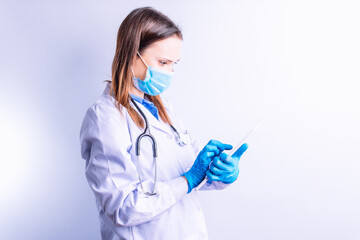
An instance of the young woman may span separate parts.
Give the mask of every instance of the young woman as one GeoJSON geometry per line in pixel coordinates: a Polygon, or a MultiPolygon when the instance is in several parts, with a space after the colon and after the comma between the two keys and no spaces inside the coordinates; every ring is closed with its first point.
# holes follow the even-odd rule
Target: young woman
{"type": "Polygon", "coordinates": [[[159,95],[170,86],[174,73],[173,67],[179,60],[182,41],[182,34],[178,27],[166,16],[151,7],[134,9],[123,21],[118,31],[116,51],[112,66],[112,81],[108,81],[107,85],[101,97],[87,110],[80,132],[81,154],[86,161],[85,173],[90,187],[94,193],[99,214],[102,239],[207,239],[207,231],[196,188],[207,177],[206,183],[198,190],[222,189],[237,179],[239,173],[238,164],[241,155],[248,148],[245,143],[234,155],[229,156],[222,151],[231,149],[232,146],[212,139],[200,150],[197,142],[187,131],[184,125],[177,116],[171,103],[159,95]]]}

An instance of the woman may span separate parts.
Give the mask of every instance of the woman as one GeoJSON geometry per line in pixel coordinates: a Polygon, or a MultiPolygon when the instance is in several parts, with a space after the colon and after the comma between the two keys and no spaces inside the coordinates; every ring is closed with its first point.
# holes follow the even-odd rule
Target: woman
{"type": "Polygon", "coordinates": [[[207,231],[196,188],[207,176],[208,180],[199,190],[222,189],[235,181],[239,173],[238,162],[247,145],[243,145],[232,157],[222,151],[232,149],[231,145],[212,140],[200,151],[196,140],[188,134],[184,125],[177,116],[171,103],[160,95],[169,85],[174,74],[173,67],[179,60],[182,41],[181,31],[169,18],[151,7],[134,9],[123,21],[118,31],[116,51],[112,66],[112,81],[108,83],[101,97],[87,111],[82,124],[80,136],[82,157],[86,160],[86,177],[95,197],[100,219],[102,239],[207,239],[207,231]],[[143,136],[144,132],[152,134],[143,136]]]}

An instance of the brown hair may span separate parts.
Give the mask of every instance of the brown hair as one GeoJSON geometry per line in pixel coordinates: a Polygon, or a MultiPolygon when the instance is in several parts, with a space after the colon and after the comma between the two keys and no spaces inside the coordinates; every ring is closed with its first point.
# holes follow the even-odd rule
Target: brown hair
{"type": "MultiPolygon", "coordinates": [[[[131,118],[139,128],[144,128],[144,121],[141,115],[134,109],[130,106],[130,89],[133,83],[132,79],[131,64],[136,56],[138,50],[140,55],[144,49],[156,41],[172,36],[174,34],[182,40],[183,38],[180,29],[165,15],[151,7],[144,7],[135,9],[124,19],[119,28],[117,36],[117,41],[116,50],[112,66],[112,82],[110,92],[114,93],[116,101],[116,107],[121,110],[122,106],[126,108],[131,118]]],[[[167,114],[159,95],[153,96],[144,93],[157,108],[159,113],[159,117],[166,123],[171,124],[171,120],[167,114]]]]}

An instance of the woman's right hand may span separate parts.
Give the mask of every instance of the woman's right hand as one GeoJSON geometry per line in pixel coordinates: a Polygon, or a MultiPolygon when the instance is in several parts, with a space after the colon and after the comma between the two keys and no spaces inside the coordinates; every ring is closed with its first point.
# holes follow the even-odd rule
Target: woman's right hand
{"type": "Polygon", "coordinates": [[[213,157],[216,156],[220,155],[221,152],[225,150],[229,150],[233,148],[232,145],[221,143],[220,141],[214,140],[210,140],[205,146],[199,153],[193,165],[190,170],[183,174],[186,178],[188,182],[188,193],[190,193],[192,189],[198,186],[206,176],[206,172],[209,168],[209,164],[211,163],[213,157]]]}

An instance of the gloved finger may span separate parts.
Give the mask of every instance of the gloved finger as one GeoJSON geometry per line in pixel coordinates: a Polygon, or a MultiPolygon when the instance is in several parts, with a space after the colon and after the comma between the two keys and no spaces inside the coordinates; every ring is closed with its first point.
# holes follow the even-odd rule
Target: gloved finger
{"type": "Polygon", "coordinates": [[[243,154],[248,148],[248,144],[246,143],[242,144],[241,147],[231,156],[234,158],[240,159],[240,158],[243,154]]]}
{"type": "Polygon", "coordinates": [[[231,157],[227,154],[224,152],[222,152],[219,156],[220,160],[222,160],[224,162],[230,161],[231,159],[231,157]]]}
{"type": "Polygon", "coordinates": [[[220,176],[227,173],[227,171],[225,170],[220,169],[214,165],[212,164],[211,163],[209,170],[212,174],[219,176],[220,176]]]}
{"type": "Polygon", "coordinates": [[[232,167],[230,166],[229,165],[224,163],[224,162],[220,160],[220,158],[216,156],[216,158],[215,156],[211,164],[212,165],[213,165],[222,170],[229,170],[229,167],[232,167]]]}
{"type": "Polygon", "coordinates": [[[213,181],[219,181],[222,179],[218,176],[213,174],[209,171],[208,172],[207,170],[206,175],[208,178],[209,179],[213,181]]]}
{"type": "Polygon", "coordinates": [[[231,150],[233,147],[232,145],[228,144],[221,143],[220,141],[216,140],[211,140],[207,143],[210,145],[213,145],[217,147],[219,147],[217,148],[221,151],[227,150],[231,150]]]}
{"type": "Polygon", "coordinates": [[[235,167],[238,163],[238,159],[236,158],[231,157],[227,154],[223,152],[219,155],[219,159],[220,159],[223,164],[224,162],[224,166],[229,167],[235,167]]]}
{"type": "Polygon", "coordinates": [[[222,178],[222,182],[227,183],[231,183],[235,181],[238,177],[239,173],[238,169],[234,169],[236,170],[232,172],[227,175],[226,177],[222,178]]]}
{"type": "Polygon", "coordinates": [[[215,155],[219,155],[220,151],[219,150],[216,146],[207,144],[203,149],[205,151],[209,152],[211,151],[215,153],[215,155]]]}
{"type": "Polygon", "coordinates": [[[205,151],[201,153],[201,157],[209,158],[214,156],[217,154],[214,152],[209,151],[205,151]]]}

